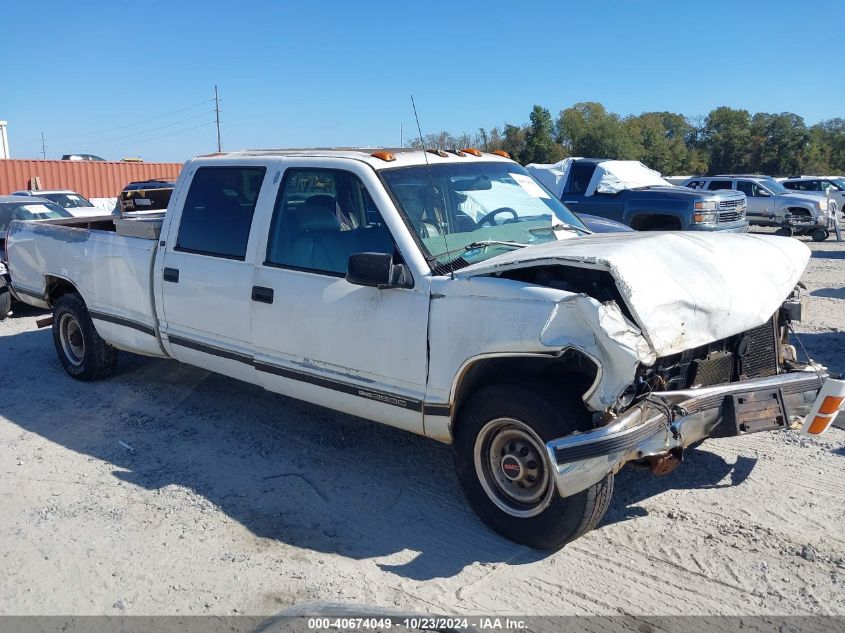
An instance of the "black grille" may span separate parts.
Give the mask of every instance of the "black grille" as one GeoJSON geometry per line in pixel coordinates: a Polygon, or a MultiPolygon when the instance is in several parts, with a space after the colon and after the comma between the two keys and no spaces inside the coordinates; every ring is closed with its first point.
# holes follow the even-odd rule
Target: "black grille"
{"type": "Polygon", "coordinates": [[[654,366],[647,371],[644,377],[655,391],[669,390],[729,383],[734,381],[776,375],[778,371],[778,335],[777,314],[766,323],[746,332],[677,354],[660,358],[654,366]]]}
{"type": "MultiPolygon", "coordinates": [[[[748,340],[748,348],[746,354],[740,356],[741,364],[741,374],[748,378],[771,376],[777,374],[778,345],[776,333],[777,329],[774,319],[745,333],[743,338],[748,340]]],[[[739,344],[740,348],[745,344],[742,339],[739,344]]]]}
{"type": "Polygon", "coordinates": [[[721,200],[719,204],[720,209],[728,209],[733,208],[744,205],[745,201],[741,199],[734,199],[732,200],[721,200]]]}
{"type": "Polygon", "coordinates": [[[731,382],[733,374],[734,362],[733,354],[728,351],[711,353],[706,359],[697,359],[692,361],[692,377],[690,386],[694,387],[709,386],[731,382]]]}

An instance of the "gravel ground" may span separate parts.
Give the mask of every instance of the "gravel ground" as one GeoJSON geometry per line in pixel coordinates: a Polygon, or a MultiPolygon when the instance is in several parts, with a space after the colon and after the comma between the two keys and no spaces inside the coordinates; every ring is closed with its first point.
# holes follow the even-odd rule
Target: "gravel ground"
{"type": "MultiPolygon", "coordinates": [[[[67,378],[56,359],[49,330],[36,330],[38,312],[23,307],[0,328],[0,614],[268,614],[295,603],[316,600],[402,607],[419,611],[514,614],[845,614],[845,431],[833,428],[821,439],[805,439],[792,431],[713,440],[689,452],[681,468],[662,479],[631,469],[617,477],[615,499],[601,527],[557,553],[536,552],[504,540],[485,529],[466,506],[453,476],[450,449],[431,441],[267,393],[255,387],[173,362],[124,355],[112,380],[87,385],[67,378]]],[[[845,244],[817,243],[805,278],[811,297],[811,318],[799,327],[809,352],[836,372],[845,372],[845,244]]]]}

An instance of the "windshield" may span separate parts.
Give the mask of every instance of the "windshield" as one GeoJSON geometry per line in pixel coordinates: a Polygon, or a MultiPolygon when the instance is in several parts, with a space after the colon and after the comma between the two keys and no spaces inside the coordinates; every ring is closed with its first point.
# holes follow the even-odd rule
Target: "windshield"
{"type": "Polygon", "coordinates": [[[40,197],[46,198],[54,202],[61,207],[66,208],[95,207],[92,203],[81,195],[74,193],[49,193],[45,194],[39,193],[40,197]]]}
{"type": "Polygon", "coordinates": [[[36,220],[57,219],[61,218],[72,217],[71,214],[61,207],[52,203],[40,202],[38,203],[31,203],[17,204],[13,205],[12,219],[21,220],[36,220]]]}
{"type": "Polygon", "coordinates": [[[760,183],[761,184],[772,193],[776,194],[795,193],[785,187],[782,183],[773,178],[767,177],[765,178],[761,178],[760,183]]]}
{"type": "Polygon", "coordinates": [[[834,179],[830,179],[830,181],[835,187],[836,188],[841,191],[845,190],[845,179],[843,178],[832,178],[834,179]]]}
{"type": "Polygon", "coordinates": [[[445,263],[463,257],[467,262],[474,263],[525,245],[551,241],[588,232],[582,223],[567,208],[516,163],[478,163],[474,164],[434,165],[429,168],[420,166],[381,171],[385,184],[420,240],[430,260],[445,263]]]}

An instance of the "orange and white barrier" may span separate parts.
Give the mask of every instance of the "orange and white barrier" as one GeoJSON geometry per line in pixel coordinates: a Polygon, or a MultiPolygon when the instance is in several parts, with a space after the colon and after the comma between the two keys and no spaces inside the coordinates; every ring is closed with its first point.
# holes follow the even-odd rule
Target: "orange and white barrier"
{"type": "Polygon", "coordinates": [[[837,380],[828,378],[823,385],[809,413],[806,417],[802,429],[803,434],[819,435],[826,431],[835,419],[845,400],[845,380],[837,380]]]}

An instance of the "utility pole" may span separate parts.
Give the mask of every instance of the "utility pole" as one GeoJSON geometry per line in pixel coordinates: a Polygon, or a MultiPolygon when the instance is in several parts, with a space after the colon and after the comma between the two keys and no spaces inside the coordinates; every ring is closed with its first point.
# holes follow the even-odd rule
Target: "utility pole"
{"type": "Polygon", "coordinates": [[[404,145],[403,126],[403,125],[400,121],[400,148],[405,146],[404,145]]]}
{"type": "Polygon", "coordinates": [[[214,90],[215,109],[216,115],[217,142],[217,151],[222,152],[221,138],[220,127],[220,113],[219,104],[218,89],[216,84],[214,90]]]}
{"type": "Polygon", "coordinates": [[[46,148],[44,134],[45,133],[41,132],[41,136],[42,154],[42,159],[46,159],[46,148]]]}

